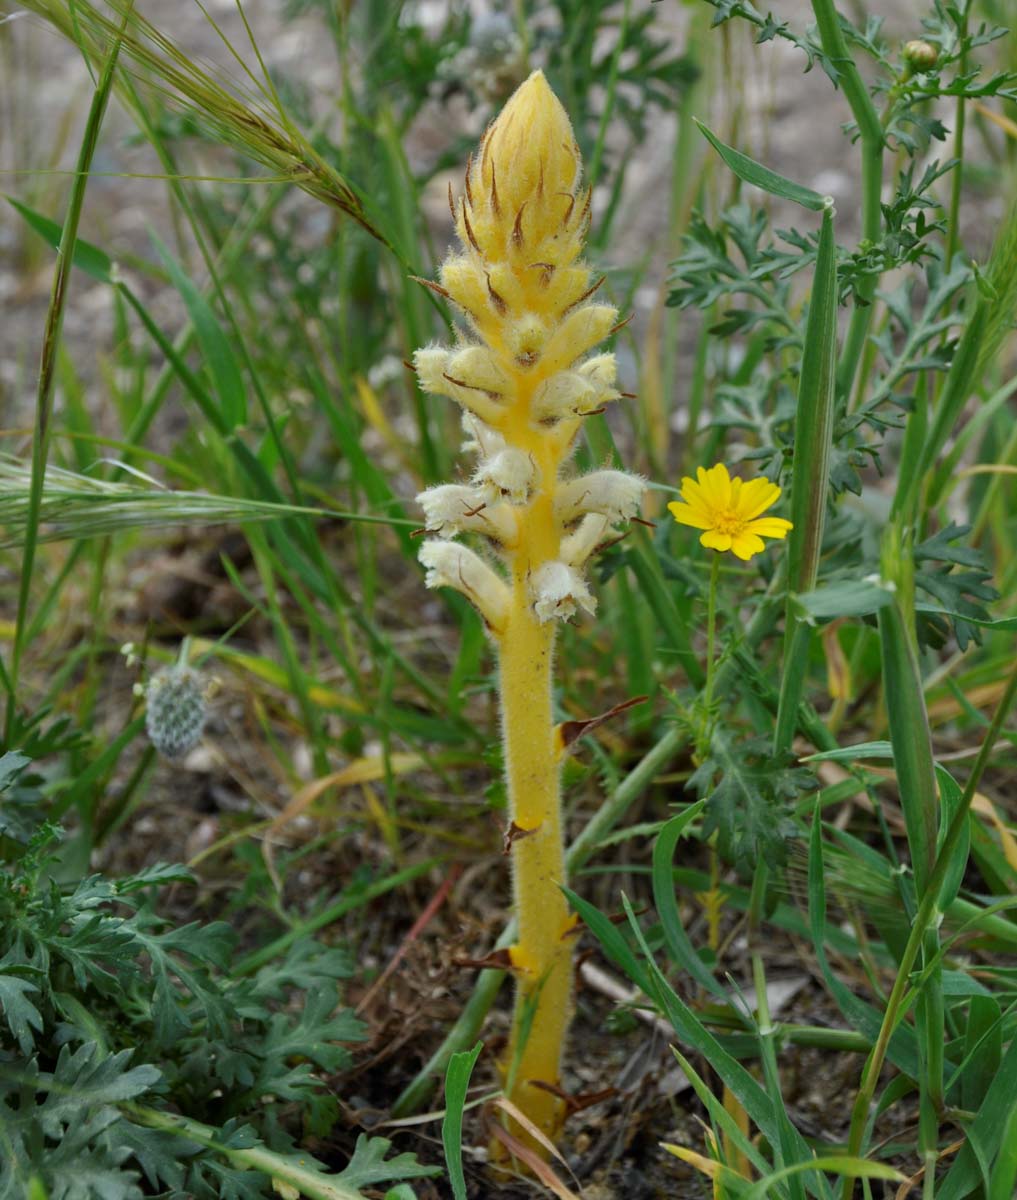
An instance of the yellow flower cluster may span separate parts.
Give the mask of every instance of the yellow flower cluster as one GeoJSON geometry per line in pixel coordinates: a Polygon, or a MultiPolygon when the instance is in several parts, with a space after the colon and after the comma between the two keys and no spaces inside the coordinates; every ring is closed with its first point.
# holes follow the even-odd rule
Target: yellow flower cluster
{"type": "Polygon", "coordinates": [[[613,354],[587,354],[616,326],[618,311],[591,299],[598,287],[580,258],[589,217],[590,190],[580,188],[580,157],[567,116],[541,73],[536,71],[508,102],[467,164],[464,193],[452,206],[461,245],[441,266],[441,290],[467,318],[471,333],[452,349],[432,346],[417,351],[413,359],[423,389],[455,400],[464,409],[465,449],[477,456],[469,484],[443,484],[419,495],[429,530],[441,539],[424,543],[421,553],[429,586],[451,586],[469,595],[495,636],[502,634],[517,601],[541,622],[572,616],[579,607],[591,612],[596,605],[583,576],[585,564],[614,527],[635,516],[644,487],[642,479],[616,471],[601,471],[567,481],[561,475],[584,419],[618,397],[613,354]],[[463,531],[483,534],[506,566],[510,585],[471,549],[448,541],[463,531]]]}

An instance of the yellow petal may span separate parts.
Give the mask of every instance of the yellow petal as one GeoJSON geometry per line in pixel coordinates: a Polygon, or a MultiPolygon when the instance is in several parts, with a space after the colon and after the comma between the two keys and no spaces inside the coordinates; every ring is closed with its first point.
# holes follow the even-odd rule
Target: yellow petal
{"type": "Polygon", "coordinates": [[[708,471],[704,472],[705,482],[701,479],[708,498],[715,508],[729,508],[731,503],[731,480],[726,465],[719,463],[708,471]]]}
{"type": "Polygon", "coordinates": [[[738,514],[743,520],[748,521],[756,517],[772,505],[780,496],[781,490],[778,486],[763,478],[758,478],[746,482],[742,490],[741,501],[738,514]]]}
{"type": "Polygon", "coordinates": [[[724,551],[730,550],[732,546],[732,535],[711,529],[703,533],[699,541],[704,547],[724,551]]]}
{"type": "Polygon", "coordinates": [[[764,550],[765,545],[761,538],[752,533],[744,531],[733,538],[731,548],[736,557],[744,561],[748,561],[756,554],[764,550]]]}
{"type": "Polygon", "coordinates": [[[760,518],[747,523],[744,528],[745,532],[764,537],[779,539],[785,538],[787,533],[793,528],[792,523],[782,518],[772,517],[768,518],[760,518]]]}
{"type": "Polygon", "coordinates": [[[683,500],[690,505],[699,509],[705,515],[711,511],[711,507],[701,485],[690,478],[684,477],[680,491],[683,500]]]}
{"type": "Polygon", "coordinates": [[[711,471],[702,467],[697,467],[697,480],[694,486],[705,501],[713,505],[715,502],[711,479],[711,471]]]}
{"type": "Polygon", "coordinates": [[[705,530],[711,528],[711,522],[708,516],[701,512],[699,508],[678,502],[672,502],[666,505],[676,521],[681,524],[705,530]]]}

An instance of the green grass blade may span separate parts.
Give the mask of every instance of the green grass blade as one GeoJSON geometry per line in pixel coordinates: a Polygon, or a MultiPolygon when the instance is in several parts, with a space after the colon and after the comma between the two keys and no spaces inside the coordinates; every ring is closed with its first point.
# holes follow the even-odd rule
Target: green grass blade
{"type": "Polygon", "coordinates": [[[231,345],[210,306],[156,234],[151,232],[152,241],[173,283],[183,300],[211,375],[225,428],[230,432],[247,422],[246,390],[238,361],[231,345]]]}
{"type": "Polygon", "coordinates": [[[701,800],[669,820],[657,836],[653,851],[652,884],[655,904],[661,923],[668,951],[673,961],[684,969],[705,988],[726,1003],[728,999],[726,991],[716,980],[696,952],[682,924],[674,892],[672,864],[675,849],[684,832],[705,806],[705,801],[701,800]]]}
{"type": "Polygon", "coordinates": [[[794,615],[792,593],[808,593],[815,589],[826,514],[835,408],[835,379],[837,348],[837,273],[832,211],[828,206],[823,214],[813,286],[805,334],[795,418],[794,453],[790,506],[793,528],[788,535],[788,593],[784,660],[774,740],[774,755],[780,759],[789,751],[797,724],[799,703],[803,692],[812,637],[811,626],[794,615]]]}
{"type": "Polygon", "coordinates": [[[1017,1101],[1011,1109],[1003,1130],[999,1152],[991,1176],[987,1200],[1011,1200],[1017,1193],[1017,1101]]]}
{"type": "Polygon", "coordinates": [[[892,603],[879,609],[878,620],[884,693],[899,796],[904,815],[918,896],[924,894],[935,857],[937,829],[937,797],[931,740],[913,625],[913,562],[911,546],[899,525],[891,524],[885,533],[882,575],[897,588],[892,603]]]}
{"type": "Polygon", "coordinates": [[[727,166],[743,181],[780,198],[790,200],[812,211],[822,211],[829,206],[829,198],[811,189],[790,180],[722,142],[702,121],[695,120],[700,131],[718,153],[727,166]]]}
{"type": "MultiPolygon", "coordinates": [[[[72,264],[99,282],[112,283],[113,260],[98,247],[84,239],[77,238],[73,247],[72,264]]],[[[10,196],[6,196],[7,201],[25,220],[28,225],[36,232],[55,250],[60,249],[63,230],[59,223],[44,216],[22,202],[10,196]]]]}
{"type": "MultiPolygon", "coordinates": [[[[974,1120],[967,1128],[967,1141],[959,1152],[945,1179],[936,1191],[937,1200],[962,1200],[985,1183],[981,1162],[991,1163],[1006,1146],[1003,1140],[1006,1129],[1013,1129],[1014,1111],[1017,1106],[1017,1039],[1013,1039],[989,1088],[974,1120]]],[[[1013,1157],[1012,1147],[1008,1147],[1003,1172],[1008,1172],[1007,1162],[1013,1157]]]]}
{"type": "Polygon", "coordinates": [[[814,1158],[810,1161],[795,1163],[781,1169],[759,1181],[745,1193],[743,1200],[761,1200],[769,1194],[774,1186],[805,1171],[819,1170],[866,1179],[874,1179],[900,1183],[905,1182],[907,1177],[893,1167],[866,1159],[856,1158],[844,1155],[831,1155],[814,1158]]]}
{"type": "Polygon", "coordinates": [[[672,1052],[700,1100],[707,1109],[714,1125],[719,1127],[741,1153],[747,1158],[761,1175],[765,1175],[770,1169],[770,1165],[761,1154],[755,1140],[746,1137],[731,1114],[710,1090],[706,1083],[690,1063],[677,1048],[672,1047],[672,1052]]]}
{"type": "Polygon", "coordinates": [[[478,1042],[471,1051],[454,1054],[450,1060],[446,1074],[445,1087],[446,1110],[442,1125],[442,1139],[448,1173],[454,1200],[466,1200],[467,1193],[463,1171],[461,1138],[464,1106],[472,1072],[483,1047],[483,1043],[478,1042]]]}
{"type": "Polygon", "coordinates": [[[960,1079],[961,1105],[967,1111],[977,1111],[983,1102],[993,1079],[997,1075],[1002,1055],[1002,1043],[1003,1035],[1000,1006],[994,997],[976,995],[971,998],[964,1038],[965,1060],[961,1065],[964,1069],[960,1079]]]}
{"type": "Polygon", "coordinates": [[[8,734],[12,728],[16,706],[16,693],[28,614],[43,489],[51,430],[53,388],[71,271],[73,267],[79,227],[89,175],[114,80],[114,74],[122,43],[122,36],[133,11],[133,0],[125,9],[122,25],[111,43],[90,104],[61,235],[43,339],[37,391],[32,454],[32,469],[14,636],[6,682],[9,688],[6,722],[8,734]]]}

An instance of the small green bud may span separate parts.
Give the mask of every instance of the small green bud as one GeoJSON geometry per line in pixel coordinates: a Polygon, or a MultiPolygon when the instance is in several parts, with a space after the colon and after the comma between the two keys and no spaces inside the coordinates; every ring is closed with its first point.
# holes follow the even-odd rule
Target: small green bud
{"type": "Polygon", "coordinates": [[[183,757],[198,743],[207,717],[207,703],[203,682],[198,672],[186,667],[176,666],[159,671],[150,681],[146,691],[147,704],[146,727],[149,738],[158,751],[167,758],[176,759],[183,757]]]}
{"type": "Polygon", "coordinates": [[[912,71],[929,71],[936,65],[939,56],[938,51],[934,46],[923,40],[918,39],[907,42],[903,47],[903,57],[905,62],[912,71]]]}

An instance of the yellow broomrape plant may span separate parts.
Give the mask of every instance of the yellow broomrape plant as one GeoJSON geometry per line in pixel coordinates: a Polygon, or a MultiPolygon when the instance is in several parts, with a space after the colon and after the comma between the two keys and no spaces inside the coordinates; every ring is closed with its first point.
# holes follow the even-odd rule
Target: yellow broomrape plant
{"type": "Polygon", "coordinates": [[[461,311],[468,326],[455,346],[420,348],[413,359],[423,389],[452,399],[463,408],[464,450],[475,459],[469,482],[433,486],[418,496],[431,535],[419,550],[428,586],[457,588],[477,607],[497,649],[518,938],[510,953],[518,991],[512,1037],[502,1070],[509,1099],[551,1140],[560,1130],[566,1107],[559,1093],[562,1050],[572,1011],[571,935],[573,923],[559,885],[565,881],[559,778],[564,742],[552,719],[551,683],[557,623],[596,606],[583,572],[589,559],[638,508],[645,483],[618,470],[602,470],[577,477],[566,466],[584,419],[617,398],[614,355],[589,353],[615,329],[619,314],[611,306],[594,302],[589,269],[579,261],[589,220],[590,191],[580,187],[581,161],[568,117],[539,70],[520,86],[485,134],[466,168],[464,194],[452,202],[460,246],[441,266],[441,290],[461,311]],[[453,539],[470,534],[474,549],[453,539]]]}

